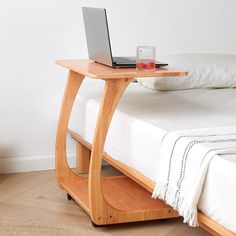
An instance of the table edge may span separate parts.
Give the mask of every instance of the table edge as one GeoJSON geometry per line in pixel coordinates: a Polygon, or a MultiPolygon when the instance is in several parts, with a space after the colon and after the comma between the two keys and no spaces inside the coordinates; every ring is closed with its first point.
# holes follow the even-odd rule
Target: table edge
{"type": "MultiPolygon", "coordinates": [[[[144,74],[140,74],[139,76],[129,75],[124,75],[122,74],[118,75],[117,74],[115,78],[114,75],[97,75],[87,72],[83,70],[79,70],[78,68],[74,68],[73,66],[68,66],[63,63],[65,60],[57,60],[54,62],[58,65],[63,67],[67,69],[81,74],[85,76],[87,76],[93,79],[97,79],[108,80],[112,79],[137,78],[144,78],[163,77],[167,77],[174,76],[172,77],[186,76],[188,75],[188,71],[174,71],[164,72],[164,74],[155,74],[157,75],[152,74],[148,75],[146,71],[144,74]]],[[[173,68],[171,67],[165,67],[168,68],[173,68]]]]}

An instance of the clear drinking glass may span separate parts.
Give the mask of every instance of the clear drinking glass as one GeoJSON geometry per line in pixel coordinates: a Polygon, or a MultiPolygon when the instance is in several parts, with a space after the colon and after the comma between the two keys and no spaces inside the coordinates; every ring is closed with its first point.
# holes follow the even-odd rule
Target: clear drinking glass
{"type": "Polygon", "coordinates": [[[136,67],[136,68],[140,70],[146,69],[144,70],[155,70],[155,47],[149,46],[138,46],[137,49],[136,67]]]}

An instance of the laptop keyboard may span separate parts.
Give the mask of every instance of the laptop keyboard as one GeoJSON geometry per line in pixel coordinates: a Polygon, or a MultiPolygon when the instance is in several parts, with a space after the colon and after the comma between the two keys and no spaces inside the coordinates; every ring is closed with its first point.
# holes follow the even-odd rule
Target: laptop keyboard
{"type": "Polygon", "coordinates": [[[113,57],[113,62],[116,64],[132,64],[136,63],[136,58],[134,57],[113,57]]]}

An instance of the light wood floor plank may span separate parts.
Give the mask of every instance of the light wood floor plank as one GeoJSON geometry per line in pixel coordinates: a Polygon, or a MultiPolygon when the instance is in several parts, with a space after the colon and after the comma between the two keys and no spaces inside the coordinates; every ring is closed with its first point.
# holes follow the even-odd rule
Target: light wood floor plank
{"type": "MultiPolygon", "coordinates": [[[[59,236],[76,236],[80,235],[85,236],[97,235],[126,236],[146,236],[150,235],[167,236],[203,236],[208,235],[205,231],[199,228],[192,228],[182,223],[182,219],[175,219],[160,221],[146,222],[118,225],[99,228],[93,228],[89,218],[85,212],[73,201],[68,201],[65,192],[57,187],[55,179],[55,171],[42,171],[27,173],[0,175],[0,235],[7,236],[50,236],[54,235],[59,236]]],[[[106,167],[105,175],[114,172],[106,167]]]]}

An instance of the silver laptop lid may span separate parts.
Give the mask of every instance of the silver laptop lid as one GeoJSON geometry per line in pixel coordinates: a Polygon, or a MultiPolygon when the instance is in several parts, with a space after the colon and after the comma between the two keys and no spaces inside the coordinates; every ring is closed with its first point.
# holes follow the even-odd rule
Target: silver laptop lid
{"type": "Polygon", "coordinates": [[[99,8],[82,7],[84,22],[88,50],[89,58],[95,61],[112,67],[113,66],[112,59],[111,47],[110,43],[108,27],[107,18],[105,9],[99,8]]]}

